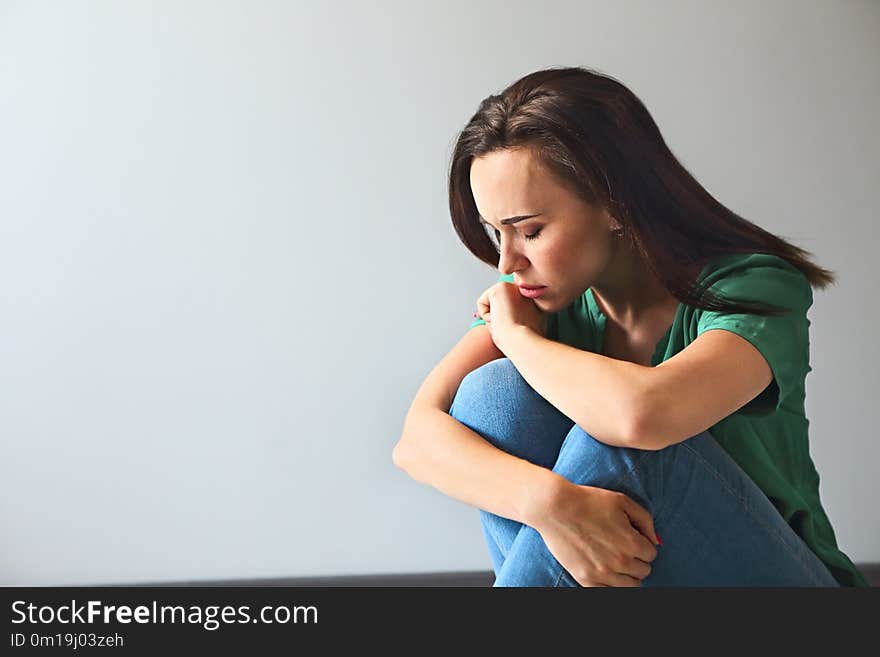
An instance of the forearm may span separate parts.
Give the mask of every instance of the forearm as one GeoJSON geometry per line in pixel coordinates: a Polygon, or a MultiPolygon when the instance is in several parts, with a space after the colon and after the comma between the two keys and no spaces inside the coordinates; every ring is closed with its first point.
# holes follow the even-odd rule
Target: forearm
{"type": "Polygon", "coordinates": [[[526,381],[534,390],[598,441],[615,446],[630,446],[630,438],[637,429],[635,425],[650,368],[626,361],[615,359],[578,349],[543,337],[528,328],[520,327],[509,336],[503,351],[526,381]]]}
{"type": "Polygon", "coordinates": [[[393,453],[394,463],[414,479],[469,505],[534,527],[543,510],[551,499],[561,477],[549,470],[496,448],[478,434],[440,409],[428,408],[415,408],[407,415],[402,436],[393,453]]]}

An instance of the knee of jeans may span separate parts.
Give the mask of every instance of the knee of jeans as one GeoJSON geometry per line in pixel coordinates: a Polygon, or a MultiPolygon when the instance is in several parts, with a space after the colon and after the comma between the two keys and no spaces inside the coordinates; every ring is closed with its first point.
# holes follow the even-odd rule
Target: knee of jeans
{"type": "Polygon", "coordinates": [[[519,381],[524,381],[510,359],[504,357],[489,362],[468,373],[462,380],[454,397],[449,413],[458,419],[470,409],[475,409],[483,407],[489,396],[495,394],[502,390],[510,392],[511,388],[520,385],[519,381]]]}

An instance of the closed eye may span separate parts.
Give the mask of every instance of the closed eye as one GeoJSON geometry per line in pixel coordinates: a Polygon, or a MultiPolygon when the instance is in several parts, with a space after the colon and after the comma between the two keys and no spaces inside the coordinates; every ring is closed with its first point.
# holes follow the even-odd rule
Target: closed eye
{"type": "MultiPolygon", "coordinates": [[[[491,231],[491,234],[495,237],[494,241],[496,248],[500,245],[500,239],[501,235],[498,229],[491,228],[488,224],[483,224],[487,229],[491,231]]],[[[539,228],[532,233],[523,235],[525,240],[530,241],[537,239],[542,230],[543,229],[539,228]]]]}

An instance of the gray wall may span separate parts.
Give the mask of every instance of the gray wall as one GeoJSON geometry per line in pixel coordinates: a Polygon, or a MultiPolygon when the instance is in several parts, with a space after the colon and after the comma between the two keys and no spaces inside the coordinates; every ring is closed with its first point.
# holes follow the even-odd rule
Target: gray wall
{"type": "Polygon", "coordinates": [[[875,428],[877,349],[876,191],[880,158],[880,4],[854,1],[645,2],[241,2],[1,2],[0,7],[0,459],[0,584],[60,585],[489,569],[476,510],[412,480],[390,463],[406,410],[421,380],[467,329],[477,296],[498,277],[459,245],[448,218],[444,181],[454,137],[482,98],[534,69],[581,64],[613,74],[644,100],[674,152],[710,191],[730,208],[806,248],[841,277],[839,285],[814,296],[807,403],[814,459],[822,476],[821,493],[843,549],[856,561],[880,561],[880,517],[872,504],[880,446],[875,428]]]}

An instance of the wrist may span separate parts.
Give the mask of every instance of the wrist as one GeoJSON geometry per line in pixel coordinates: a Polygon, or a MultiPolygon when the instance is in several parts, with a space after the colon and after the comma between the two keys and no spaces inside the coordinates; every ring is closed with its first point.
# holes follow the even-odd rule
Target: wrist
{"type": "Polygon", "coordinates": [[[529,341],[537,337],[542,337],[538,333],[528,326],[524,325],[511,326],[503,338],[504,348],[499,347],[509,358],[510,356],[508,352],[515,353],[524,345],[529,341]]]}
{"type": "Polygon", "coordinates": [[[523,507],[523,520],[525,524],[534,528],[540,532],[542,527],[550,521],[554,514],[558,500],[566,486],[572,485],[566,478],[552,471],[540,466],[536,466],[535,474],[526,489],[523,507]]]}

